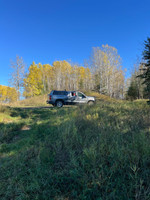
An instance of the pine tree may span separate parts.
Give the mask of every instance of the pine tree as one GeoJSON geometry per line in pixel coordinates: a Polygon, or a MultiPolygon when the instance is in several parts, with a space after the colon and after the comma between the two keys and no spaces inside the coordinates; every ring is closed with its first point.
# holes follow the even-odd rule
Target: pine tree
{"type": "Polygon", "coordinates": [[[136,83],[133,81],[132,81],[129,88],[127,92],[127,98],[129,98],[131,100],[137,99],[138,97],[138,89],[136,83]]]}
{"type": "Polygon", "coordinates": [[[142,75],[141,75],[137,77],[142,77],[140,78],[144,79],[143,84],[147,85],[146,86],[146,91],[149,98],[150,100],[150,38],[147,38],[147,42],[146,40],[144,44],[145,46],[143,53],[143,58],[145,62],[143,65],[144,65],[144,67],[142,75]]]}

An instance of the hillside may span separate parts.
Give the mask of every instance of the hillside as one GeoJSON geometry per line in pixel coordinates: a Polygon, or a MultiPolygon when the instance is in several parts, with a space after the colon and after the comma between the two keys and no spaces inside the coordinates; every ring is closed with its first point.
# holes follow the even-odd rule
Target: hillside
{"type": "Polygon", "coordinates": [[[141,200],[150,199],[150,112],[150,108],[145,101],[132,102],[122,101],[113,101],[101,98],[95,106],[71,107],[66,107],[59,109],[51,107],[49,108],[40,108],[28,109],[12,107],[0,107],[0,199],[4,200],[9,199],[21,200],[32,199],[44,200],[48,199],[61,200],[81,199],[90,200],[107,200],[116,200],[137,199],[141,200]]]}
{"type": "MultiPolygon", "coordinates": [[[[13,102],[9,104],[12,107],[30,107],[45,106],[51,106],[47,104],[46,101],[48,97],[47,98],[47,94],[44,95],[41,95],[33,97],[28,98],[20,101],[13,102]]],[[[88,92],[84,91],[84,95],[85,94],[88,96],[94,96],[97,100],[104,101],[109,101],[113,102],[114,100],[115,102],[118,100],[108,97],[110,96],[103,95],[96,92],[88,92]]]]}

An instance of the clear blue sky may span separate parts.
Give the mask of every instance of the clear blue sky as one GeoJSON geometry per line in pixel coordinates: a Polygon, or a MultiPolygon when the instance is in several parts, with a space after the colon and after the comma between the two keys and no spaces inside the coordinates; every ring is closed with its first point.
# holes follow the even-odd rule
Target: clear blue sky
{"type": "Polygon", "coordinates": [[[16,55],[22,56],[28,67],[34,61],[37,63],[51,63],[56,60],[71,60],[75,63],[83,64],[84,60],[88,58],[93,47],[101,46],[103,44],[107,44],[116,48],[123,61],[123,67],[128,69],[129,71],[136,60],[137,56],[140,56],[143,49],[143,42],[150,34],[150,0],[80,0],[0,0],[0,84],[7,85],[10,72],[10,59],[15,60],[16,55]]]}

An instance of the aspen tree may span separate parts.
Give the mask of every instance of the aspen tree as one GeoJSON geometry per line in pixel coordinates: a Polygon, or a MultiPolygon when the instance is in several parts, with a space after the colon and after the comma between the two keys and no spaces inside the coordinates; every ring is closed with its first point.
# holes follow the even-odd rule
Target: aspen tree
{"type": "Polygon", "coordinates": [[[16,89],[18,96],[18,101],[20,98],[20,96],[22,92],[23,86],[23,81],[25,74],[25,64],[22,57],[19,57],[17,54],[16,59],[16,60],[14,63],[12,60],[11,65],[11,69],[12,67],[13,71],[11,75],[10,82],[11,86],[12,86],[16,89]]]}

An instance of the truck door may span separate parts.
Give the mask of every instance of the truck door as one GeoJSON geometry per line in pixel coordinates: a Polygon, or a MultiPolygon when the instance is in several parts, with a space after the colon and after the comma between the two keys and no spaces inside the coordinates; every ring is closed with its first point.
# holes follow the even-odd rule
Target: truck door
{"type": "Polygon", "coordinates": [[[87,103],[87,99],[85,95],[83,93],[79,92],[77,92],[77,96],[76,101],[78,103],[82,103],[80,104],[84,103],[87,103]]]}

